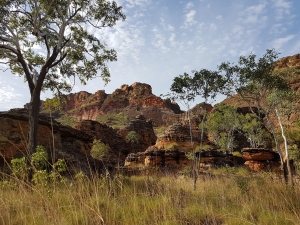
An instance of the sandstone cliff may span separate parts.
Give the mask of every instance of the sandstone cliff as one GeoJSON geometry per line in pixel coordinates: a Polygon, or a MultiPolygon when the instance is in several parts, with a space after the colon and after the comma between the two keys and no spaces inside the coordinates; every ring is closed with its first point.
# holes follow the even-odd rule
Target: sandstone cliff
{"type": "Polygon", "coordinates": [[[87,120],[95,120],[103,115],[124,113],[124,115],[128,116],[129,120],[133,119],[138,115],[144,115],[147,119],[151,119],[155,126],[168,125],[174,122],[176,114],[181,113],[180,107],[176,103],[172,103],[169,99],[165,100],[157,96],[152,93],[152,88],[150,85],[137,82],[131,85],[122,85],[120,88],[115,90],[112,94],[106,94],[104,90],[100,90],[93,94],[83,91],[73,94],[66,95],[66,101],[63,106],[62,114],[58,114],[57,117],[65,116],[66,117],[73,117],[76,121],[87,120]]]}

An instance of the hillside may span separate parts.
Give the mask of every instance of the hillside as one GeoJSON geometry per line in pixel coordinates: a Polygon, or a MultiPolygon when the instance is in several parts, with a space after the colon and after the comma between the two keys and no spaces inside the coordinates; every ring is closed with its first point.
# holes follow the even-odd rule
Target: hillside
{"type": "MultiPolygon", "coordinates": [[[[123,85],[111,94],[106,94],[104,90],[100,90],[93,94],[83,91],[73,94],[65,95],[65,102],[63,105],[61,112],[56,112],[55,115],[58,120],[63,123],[68,123],[71,125],[78,121],[90,119],[91,120],[97,120],[101,122],[117,128],[124,127],[127,123],[138,115],[144,115],[147,119],[151,119],[155,126],[163,126],[172,124],[176,119],[176,115],[181,113],[180,107],[176,103],[172,103],[169,99],[163,99],[157,96],[152,93],[152,88],[150,85],[137,82],[131,85],[123,85]]],[[[42,109],[42,113],[47,113],[48,111],[44,106],[42,109]]]]}

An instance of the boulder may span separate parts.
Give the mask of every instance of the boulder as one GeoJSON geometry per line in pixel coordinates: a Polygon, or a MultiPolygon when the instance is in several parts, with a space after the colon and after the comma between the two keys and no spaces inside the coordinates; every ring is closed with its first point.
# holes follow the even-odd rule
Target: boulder
{"type": "Polygon", "coordinates": [[[279,170],[281,164],[280,161],[280,157],[278,153],[271,150],[266,149],[262,148],[246,148],[242,149],[242,156],[245,161],[245,166],[251,171],[257,172],[266,171],[266,172],[277,171],[279,170]]]}

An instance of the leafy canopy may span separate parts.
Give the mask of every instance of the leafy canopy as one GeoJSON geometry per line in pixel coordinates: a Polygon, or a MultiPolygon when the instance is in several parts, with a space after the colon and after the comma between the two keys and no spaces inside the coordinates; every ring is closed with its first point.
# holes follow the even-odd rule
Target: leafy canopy
{"type": "Polygon", "coordinates": [[[25,79],[28,83],[31,93],[32,93],[37,83],[44,89],[49,89],[55,93],[62,91],[70,91],[72,87],[69,78],[77,76],[84,85],[88,79],[95,78],[100,70],[102,79],[107,83],[109,80],[110,74],[107,66],[107,62],[117,60],[116,51],[112,49],[107,50],[104,44],[102,44],[97,36],[97,31],[105,27],[113,27],[119,19],[124,20],[125,16],[122,12],[122,7],[118,6],[114,1],[96,0],[67,0],[63,1],[57,0],[0,0],[0,61],[8,66],[12,72],[21,76],[25,74],[25,79]]]}

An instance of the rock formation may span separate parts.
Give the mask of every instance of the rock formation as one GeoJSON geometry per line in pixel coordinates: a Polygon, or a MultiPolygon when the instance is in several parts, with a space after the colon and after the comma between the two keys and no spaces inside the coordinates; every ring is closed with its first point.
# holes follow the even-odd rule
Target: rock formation
{"type": "Polygon", "coordinates": [[[250,148],[244,148],[242,151],[242,156],[245,161],[245,165],[250,171],[259,172],[266,171],[264,172],[278,171],[281,164],[280,162],[280,158],[278,153],[271,150],[269,150],[261,148],[254,148],[256,149],[250,148]]]}
{"type": "Polygon", "coordinates": [[[137,142],[131,142],[127,144],[130,146],[130,152],[134,153],[139,152],[145,151],[148,147],[154,145],[156,142],[157,138],[154,132],[151,120],[146,120],[145,116],[141,115],[137,115],[135,119],[131,120],[127,126],[125,128],[118,131],[118,134],[124,138],[122,139],[126,139],[128,133],[132,131],[136,132],[138,138],[137,142]]]}
{"type": "MultiPolygon", "coordinates": [[[[104,158],[103,163],[110,168],[114,168],[119,162],[123,163],[126,155],[129,153],[129,149],[127,148],[127,144],[122,137],[118,135],[116,131],[109,127],[101,124],[95,121],[83,121],[76,125],[77,129],[62,125],[54,120],[51,123],[50,118],[41,115],[39,119],[39,131],[37,139],[37,144],[45,147],[48,151],[50,156],[53,157],[53,149],[55,149],[55,159],[62,158],[66,161],[71,173],[82,171],[87,174],[95,170],[101,169],[103,164],[89,156],[94,139],[99,139],[106,143],[111,147],[112,151],[104,158]],[[53,129],[53,136],[52,133],[52,127],[53,129]]],[[[28,134],[28,111],[25,109],[14,109],[0,114],[0,150],[1,158],[8,162],[14,157],[19,157],[26,154],[26,138],[28,134]]]]}
{"type": "Polygon", "coordinates": [[[74,118],[78,121],[85,120],[96,120],[97,118],[107,114],[114,114],[123,113],[128,116],[130,120],[135,118],[138,115],[144,115],[147,119],[151,119],[156,126],[167,125],[172,124],[176,118],[173,116],[181,112],[180,108],[176,103],[172,103],[169,99],[165,100],[152,94],[152,88],[150,85],[137,82],[131,85],[123,85],[118,89],[117,89],[111,94],[106,94],[104,90],[100,90],[93,94],[83,91],[73,94],[66,95],[66,101],[63,106],[63,115],[59,114],[58,117],[63,116],[70,116],[74,118]]]}

